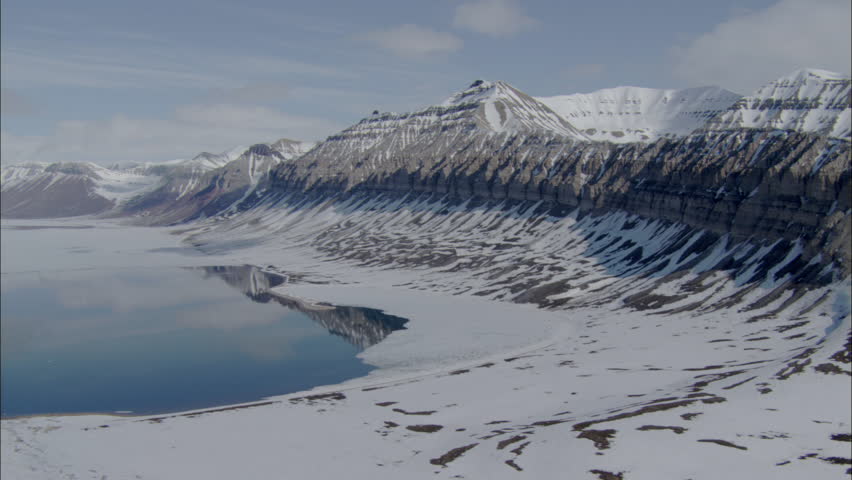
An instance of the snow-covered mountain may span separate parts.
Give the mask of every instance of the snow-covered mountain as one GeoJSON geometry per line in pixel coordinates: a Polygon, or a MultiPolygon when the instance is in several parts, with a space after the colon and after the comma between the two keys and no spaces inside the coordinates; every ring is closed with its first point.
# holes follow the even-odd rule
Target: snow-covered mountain
{"type": "MultiPolygon", "coordinates": [[[[592,155],[622,154],[598,144],[651,144],[659,139],[678,140],[690,134],[709,135],[717,131],[778,130],[808,133],[848,139],[850,128],[850,78],[818,70],[803,70],[777,80],[747,97],[713,87],[673,90],[621,87],[583,94],[535,98],[506,83],[478,80],[436,105],[407,113],[375,113],[317,145],[282,139],[272,143],[241,147],[217,154],[204,152],[189,160],[106,168],[88,164],[55,166],[35,165],[3,167],[3,216],[54,216],[50,206],[62,200],[62,215],[106,212],[150,217],[154,222],[170,222],[223,213],[239,202],[245,208],[270,186],[300,185],[303,189],[319,183],[334,189],[381,184],[397,190],[434,188],[422,184],[426,178],[447,191],[471,192],[480,195],[526,198],[544,187],[527,187],[530,177],[553,184],[556,164],[582,150],[592,155]],[[446,185],[446,179],[461,172],[479,175],[468,185],[446,185]]],[[[539,194],[552,199],[581,191],[590,179],[601,178],[601,172],[586,171],[589,161],[582,160],[580,170],[539,194]]]]}
{"type": "MultiPolygon", "coordinates": [[[[259,144],[248,147],[240,147],[217,154],[202,152],[191,159],[152,163],[117,165],[106,167],[92,163],[37,163],[4,165],[0,171],[3,216],[25,218],[56,217],[110,213],[115,215],[130,214],[151,214],[148,210],[156,206],[168,210],[164,204],[172,204],[210,187],[211,179],[227,178],[228,182],[216,186],[215,195],[220,195],[232,188],[241,188],[243,183],[253,186],[266,177],[272,168],[282,162],[293,159],[310,149],[314,144],[286,139],[281,139],[270,144],[259,144]]],[[[208,194],[206,201],[212,201],[208,194]]]]}
{"type": "Polygon", "coordinates": [[[823,70],[811,69],[802,69],[767,84],[748,96],[744,97],[714,118],[709,121],[706,127],[713,130],[755,129],[788,130],[803,132],[812,132],[832,137],[849,139],[852,123],[850,86],[852,82],[849,76],[823,70]]]}
{"type": "Polygon", "coordinates": [[[473,118],[478,127],[497,133],[509,132],[514,133],[531,133],[550,132],[570,138],[586,140],[585,136],[547,105],[502,81],[493,82],[477,80],[468,88],[456,93],[438,106],[450,109],[462,107],[474,107],[473,118]]]}
{"type": "MultiPolygon", "coordinates": [[[[242,478],[247,465],[262,465],[262,472],[309,472],[317,477],[398,478],[732,478],[838,478],[849,466],[852,337],[850,293],[852,266],[852,143],[842,135],[848,79],[815,80],[776,81],[756,107],[746,99],[717,114],[710,126],[697,121],[722,108],[708,88],[673,104],[667,94],[650,92],[631,108],[626,93],[607,115],[579,116],[585,128],[621,128],[637,142],[596,141],[542,103],[500,82],[476,82],[441,104],[407,114],[374,114],[289,161],[270,145],[254,145],[228,164],[204,172],[190,188],[156,189],[125,205],[124,214],[149,215],[153,223],[181,223],[185,243],[214,258],[256,264],[298,280],[277,291],[252,268],[212,271],[251,296],[280,294],[346,304],[369,304],[412,319],[409,326],[361,353],[361,360],[381,368],[377,376],[239,406],[146,417],[78,416],[3,420],[3,475],[17,478],[146,477],[242,478]]],[[[381,338],[389,331],[350,312],[334,317],[318,314],[313,319],[360,346],[381,338]]]]}
{"type": "Polygon", "coordinates": [[[2,189],[0,193],[3,216],[14,217],[58,217],[102,213],[124,203],[130,199],[153,189],[161,180],[160,175],[135,168],[108,168],[92,163],[56,163],[52,164],[28,164],[4,166],[2,170],[2,189]]]}
{"type": "Polygon", "coordinates": [[[239,156],[232,152],[225,163],[210,162],[207,156],[200,163],[197,157],[190,162],[171,167],[158,187],[134,198],[123,206],[122,214],[150,217],[158,222],[171,222],[220,213],[228,209],[232,204],[245,201],[254,194],[259,185],[267,180],[274,168],[299,156],[312,148],[313,144],[286,139],[281,139],[270,144],[256,144],[241,150],[239,156]]]}
{"type": "Polygon", "coordinates": [[[317,143],[293,140],[285,138],[282,138],[268,145],[274,152],[276,152],[285,160],[290,160],[300,156],[307,152],[314,147],[317,143]]]}
{"type": "Polygon", "coordinates": [[[386,157],[410,148],[415,144],[452,142],[459,137],[473,138],[478,135],[542,134],[565,137],[576,140],[588,140],[585,136],[545,105],[504,82],[489,82],[478,80],[468,87],[458,92],[439,104],[409,113],[381,113],[377,112],[322,142],[317,147],[324,155],[333,152],[344,162],[352,162],[349,153],[363,153],[371,151],[386,157]]]}
{"type": "Polygon", "coordinates": [[[462,162],[462,151],[465,156],[476,155],[488,143],[512,144],[525,143],[532,149],[522,155],[534,155],[535,146],[552,139],[559,142],[589,142],[588,138],[544,104],[504,82],[492,82],[477,80],[441,103],[409,113],[381,113],[377,112],[335,135],[329,137],[303,156],[278,168],[273,177],[278,179],[289,176],[293,170],[312,165],[310,174],[304,178],[305,185],[311,185],[317,179],[331,180],[326,176],[333,171],[337,182],[344,184],[354,184],[385,173],[388,169],[434,167],[445,161],[462,162]]]}
{"type": "Polygon", "coordinates": [[[676,137],[686,135],[700,127],[710,119],[728,108],[742,97],[738,94],[716,87],[703,87],[678,90],[631,87],[619,87],[600,90],[590,93],[535,98],[560,115],[592,140],[618,143],[639,142],[652,142],[661,137],[676,137]]]}

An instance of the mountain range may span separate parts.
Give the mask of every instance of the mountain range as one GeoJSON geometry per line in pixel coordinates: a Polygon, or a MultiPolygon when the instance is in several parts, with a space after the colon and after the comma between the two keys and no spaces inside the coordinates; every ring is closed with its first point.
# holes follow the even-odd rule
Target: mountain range
{"type": "MultiPolygon", "coordinates": [[[[201,153],[190,160],[105,167],[91,163],[12,164],[2,167],[2,216],[9,218],[59,217],[92,214],[147,217],[154,223],[170,223],[221,213],[248,197],[274,173],[279,177],[289,174],[284,164],[304,156],[303,165],[318,160],[302,181],[309,187],[318,177],[327,183],[329,174],[354,185],[404,164],[410,171],[412,158],[419,158],[417,168],[434,170],[442,161],[490,145],[501,150],[514,149],[517,156],[539,158],[541,146],[554,142],[614,149],[613,144],[652,144],[720,132],[769,131],[807,133],[850,141],[850,77],[808,68],[775,80],[746,97],[715,87],[668,90],[633,87],[608,88],[591,93],[535,98],[505,83],[479,80],[435,106],[404,114],[376,113],[318,144],[282,139],[274,143],[240,147],[219,154],[201,153]],[[325,166],[321,158],[336,158],[325,166]]],[[[540,166],[554,161],[548,157],[540,166]]]]}
{"type": "MultiPolygon", "coordinates": [[[[263,462],[272,471],[346,472],[364,478],[750,478],[834,478],[848,468],[852,347],[850,277],[852,270],[852,174],[849,76],[807,68],[775,80],[744,97],[718,88],[675,90],[623,87],[576,95],[535,98],[502,81],[476,81],[436,105],[406,113],[377,112],[314,145],[285,140],[170,163],[109,167],[86,164],[13,165],[2,168],[2,216],[25,218],[89,215],[155,225],[177,225],[185,245],[214,260],[221,254],[287,278],[287,295],[375,306],[412,319],[401,331],[350,310],[311,317],[365,349],[360,357],[388,375],[335,386],[198,418],[113,419],[63,420],[59,430],[48,420],[12,420],[8,456],[37,472],[128,475],[127,461],[104,466],[101,447],[119,444],[129,452],[162,448],[155,458],[174,458],[173,442],[180,442],[181,465],[214,463],[217,469],[263,462]],[[209,445],[188,433],[240,431],[239,435],[214,435],[223,458],[211,459],[209,445]],[[510,342],[544,323],[552,330],[522,346],[510,342]],[[460,312],[444,306],[451,297],[473,308],[460,312]],[[312,435],[282,436],[282,427],[312,435]],[[552,313],[546,323],[531,316],[552,313]],[[86,431],[83,443],[71,432],[86,431]]],[[[253,297],[267,299],[263,273],[253,267],[207,270],[253,297]]],[[[157,462],[134,463],[135,473],[157,476],[157,462]]],[[[287,305],[289,296],[268,298],[287,305]]]]}

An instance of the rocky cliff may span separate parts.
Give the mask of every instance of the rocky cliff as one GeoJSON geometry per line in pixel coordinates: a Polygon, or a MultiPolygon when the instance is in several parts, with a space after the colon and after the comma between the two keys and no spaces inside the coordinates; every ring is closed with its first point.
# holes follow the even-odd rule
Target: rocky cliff
{"type": "Polygon", "coordinates": [[[482,124],[483,99],[469,95],[470,101],[436,113],[447,121],[411,122],[412,117],[390,116],[371,117],[333,137],[296,161],[282,165],[271,174],[272,192],[381,193],[425,193],[460,200],[544,202],[567,211],[596,214],[614,210],[660,219],[743,239],[751,237],[764,242],[803,239],[808,257],[822,254],[850,270],[850,214],[852,210],[849,141],[815,133],[759,128],[699,131],[688,136],[645,143],[614,144],[607,142],[590,142],[546,128],[496,131],[482,124]]]}

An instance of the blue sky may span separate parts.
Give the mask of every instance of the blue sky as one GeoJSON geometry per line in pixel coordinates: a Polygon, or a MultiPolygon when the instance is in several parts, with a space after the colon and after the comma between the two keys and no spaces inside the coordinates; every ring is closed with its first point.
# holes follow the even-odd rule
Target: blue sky
{"type": "Polygon", "coordinates": [[[0,47],[2,51],[2,131],[0,160],[4,162],[80,160],[102,163],[167,160],[285,137],[317,141],[355,122],[373,110],[406,111],[441,101],[477,78],[505,80],[533,96],[586,92],[622,85],[668,88],[717,85],[743,94],[798,68],[811,67],[850,73],[850,0],[612,0],[595,2],[498,0],[360,1],[335,0],[306,2],[252,0],[238,1],[1,0],[0,47]]]}

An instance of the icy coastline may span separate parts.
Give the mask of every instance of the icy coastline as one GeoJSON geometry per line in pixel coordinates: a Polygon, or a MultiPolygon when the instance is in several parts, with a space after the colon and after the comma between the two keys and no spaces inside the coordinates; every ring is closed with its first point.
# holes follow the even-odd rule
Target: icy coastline
{"type": "MultiPolygon", "coordinates": [[[[459,290],[469,272],[443,272],[447,291],[436,292],[429,275],[434,269],[394,269],[328,260],[311,248],[295,245],[284,250],[279,244],[255,239],[246,231],[222,235],[209,225],[195,225],[192,240],[204,239],[215,256],[184,254],[186,233],[168,229],[137,229],[76,218],[62,222],[3,223],[5,236],[13,226],[93,226],[89,229],[56,229],[31,262],[16,262],[3,247],[3,273],[43,269],[91,268],[132,264],[208,265],[214,257],[217,264],[258,264],[277,272],[299,272],[301,281],[276,288],[276,292],[312,301],[370,306],[412,319],[408,328],[362,353],[364,360],[382,368],[368,377],[242,405],[160,416],[128,417],[95,415],[38,417],[2,421],[2,473],[5,478],[264,478],[276,477],[437,478],[596,478],[604,472],[629,478],[741,478],[771,474],[773,478],[832,478],[846,470],[839,462],[847,456],[849,443],[833,439],[850,429],[848,377],[842,354],[850,326],[849,311],[837,311],[837,294],[848,289],[848,279],[793,299],[783,296],[744,313],[735,307],[706,311],[686,310],[662,314],[607,303],[553,311],[477,297],[459,290]],[[214,245],[212,239],[235,237],[251,247],[232,249],[214,245]],[[61,252],[85,240],[95,242],[91,251],[63,257],[61,252]],[[836,323],[840,325],[824,338],[812,337],[836,323]]],[[[744,291],[739,305],[754,304],[772,289],[769,284],[744,291]]],[[[599,272],[593,284],[618,285],[617,278],[599,272]]],[[[690,280],[689,276],[667,283],[672,292],[690,280]]],[[[722,279],[719,288],[735,291],[734,281],[722,279]]]]}

